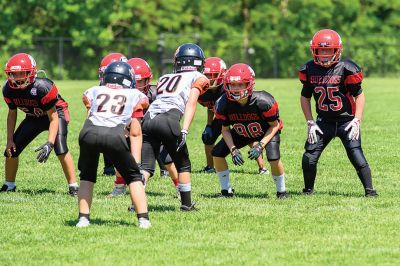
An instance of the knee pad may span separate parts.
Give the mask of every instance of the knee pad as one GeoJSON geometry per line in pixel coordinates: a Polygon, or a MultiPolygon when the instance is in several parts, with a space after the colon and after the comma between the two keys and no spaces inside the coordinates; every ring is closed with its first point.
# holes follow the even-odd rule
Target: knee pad
{"type": "Polygon", "coordinates": [[[303,154],[302,161],[302,169],[305,170],[311,170],[316,168],[317,160],[317,159],[312,153],[306,152],[303,154]]]}
{"type": "Polygon", "coordinates": [[[203,137],[202,135],[202,141],[204,145],[212,145],[214,144],[216,139],[213,138],[215,137],[203,137]]]}

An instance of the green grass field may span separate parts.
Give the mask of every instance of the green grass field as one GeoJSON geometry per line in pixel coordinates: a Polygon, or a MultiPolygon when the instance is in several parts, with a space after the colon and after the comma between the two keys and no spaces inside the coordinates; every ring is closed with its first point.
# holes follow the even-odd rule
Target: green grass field
{"type": "MultiPolygon", "coordinates": [[[[91,216],[92,224],[89,228],[79,229],[74,227],[78,214],[77,199],[68,196],[66,182],[57,159],[53,153],[45,165],[37,164],[34,149],[46,141],[46,133],[41,135],[29,145],[20,158],[20,167],[17,178],[17,193],[0,194],[0,222],[1,230],[0,253],[0,265],[23,264],[70,264],[103,265],[129,264],[134,265],[207,265],[211,264],[236,265],[400,265],[400,218],[399,181],[400,171],[397,164],[400,160],[399,136],[400,100],[399,79],[365,79],[364,86],[367,101],[362,126],[363,148],[372,170],[374,183],[381,197],[374,199],[364,198],[363,188],[338,139],[332,142],[320,159],[315,196],[304,196],[300,193],[303,186],[301,159],[307,128],[299,105],[300,85],[297,80],[257,80],[256,88],[265,89],[274,95],[279,104],[281,117],[284,122],[281,144],[281,152],[286,174],[286,185],[291,195],[290,199],[280,201],[275,199],[275,186],[270,175],[257,175],[257,163],[247,160],[243,167],[234,167],[229,157],[232,173],[232,181],[238,196],[230,199],[218,198],[219,184],[216,174],[192,173],[193,196],[201,211],[193,213],[181,213],[170,181],[156,174],[147,186],[150,215],[153,227],[148,231],[136,228],[136,215],[127,212],[129,196],[110,199],[106,197],[113,187],[113,177],[100,176],[103,166],[101,161],[91,216]]],[[[69,126],[69,146],[76,164],[79,154],[78,135],[85,118],[85,109],[81,103],[81,93],[97,81],[65,81],[56,83],[63,97],[68,101],[72,120],[69,126]]],[[[197,172],[206,164],[200,135],[205,125],[206,111],[199,106],[188,137],[188,142],[193,171],[197,172]]],[[[6,143],[6,120],[7,108],[4,101],[0,108],[0,143],[3,150],[6,143]]],[[[25,116],[19,111],[19,121],[25,116]]]]}

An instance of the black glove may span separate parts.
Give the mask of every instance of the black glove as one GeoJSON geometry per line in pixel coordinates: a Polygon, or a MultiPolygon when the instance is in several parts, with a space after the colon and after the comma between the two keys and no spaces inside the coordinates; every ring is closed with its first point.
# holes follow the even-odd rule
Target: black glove
{"type": "Polygon", "coordinates": [[[202,140],[204,144],[209,145],[208,142],[209,144],[213,136],[212,128],[211,125],[206,125],[206,126],[202,134],[202,140]]]}
{"type": "Polygon", "coordinates": [[[178,146],[176,151],[179,152],[179,151],[186,143],[186,139],[188,132],[187,130],[183,129],[182,128],[181,133],[178,139],[177,144],[178,146]]]}
{"type": "Polygon", "coordinates": [[[244,163],[244,161],[241,153],[240,150],[235,147],[234,147],[231,152],[232,158],[233,163],[236,165],[243,165],[244,163]]]}
{"type": "Polygon", "coordinates": [[[43,163],[45,163],[47,160],[54,146],[51,142],[47,142],[41,146],[37,149],[36,148],[35,152],[39,152],[37,156],[37,158],[38,162],[43,163]]]}
{"type": "Polygon", "coordinates": [[[248,158],[252,160],[256,159],[261,155],[264,148],[263,147],[260,141],[259,143],[258,143],[248,151],[248,158]]]}

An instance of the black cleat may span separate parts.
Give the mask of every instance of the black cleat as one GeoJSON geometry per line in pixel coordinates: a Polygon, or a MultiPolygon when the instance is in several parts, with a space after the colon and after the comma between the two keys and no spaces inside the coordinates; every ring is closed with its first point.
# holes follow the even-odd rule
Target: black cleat
{"type": "Polygon", "coordinates": [[[312,189],[305,189],[304,187],[303,191],[303,195],[310,195],[314,194],[314,190],[312,189]]]}
{"type": "Polygon", "coordinates": [[[365,197],[376,197],[380,195],[375,191],[377,190],[367,188],[366,190],[365,188],[365,197]]]}
{"type": "Polygon", "coordinates": [[[234,197],[234,194],[235,190],[233,189],[229,189],[227,190],[221,190],[221,197],[234,197]]]}
{"type": "Polygon", "coordinates": [[[79,189],[79,187],[77,186],[70,186],[68,191],[69,195],[75,197],[73,196],[77,196],[79,189]]]}
{"type": "Polygon", "coordinates": [[[160,170],[160,177],[169,177],[169,172],[166,170],[160,170]]]}
{"type": "Polygon", "coordinates": [[[216,172],[215,168],[207,165],[207,166],[204,167],[201,171],[201,172],[208,173],[216,173],[216,172]]]}
{"type": "Polygon", "coordinates": [[[198,211],[198,210],[195,206],[196,203],[194,203],[192,202],[191,206],[181,205],[180,210],[183,212],[198,211]]]}
{"type": "Polygon", "coordinates": [[[283,192],[277,192],[276,195],[277,199],[285,199],[289,198],[289,194],[285,191],[283,192]]]}
{"type": "Polygon", "coordinates": [[[108,176],[112,176],[116,174],[115,170],[113,166],[109,166],[111,167],[104,167],[103,174],[104,175],[108,176]]]}
{"type": "Polygon", "coordinates": [[[5,184],[4,183],[0,190],[0,193],[5,192],[15,192],[16,190],[16,185],[13,189],[9,189],[7,185],[5,184]]]}

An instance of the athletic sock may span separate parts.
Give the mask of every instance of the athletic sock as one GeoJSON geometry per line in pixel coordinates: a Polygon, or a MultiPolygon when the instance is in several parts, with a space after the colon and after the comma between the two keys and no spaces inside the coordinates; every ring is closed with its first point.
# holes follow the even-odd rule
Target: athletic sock
{"type": "Polygon", "coordinates": [[[71,183],[70,182],[69,187],[78,187],[78,186],[77,182],[73,182],[75,183],[71,183]]]}
{"type": "Polygon", "coordinates": [[[221,190],[229,190],[227,189],[231,188],[230,179],[230,174],[229,169],[222,171],[217,173],[219,180],[221,188],[221,190]]]}
{"type": "Polygon", "coordinates": [[[180,192],[181,197],[181,201],[182,205],[184,205],[190,207],[192,203],[191,196],[191,183],[187,183],[185,184],[179,183],[178,187],[180,192]]]}
{"type": "Polygon", "coordinates": [[[5,185],[7,185],[8,189],[9,190],[14,189],[16,185],[15,186],[15,182],[5,181],[5,185]]]}
{"type": "Polygon", "coordinates": [[[279,176],[272,176],[275,183],[277,192],[285,192],[286,190],[285,185],[285,181],[284,174],[283,174],[279,176]]]}

